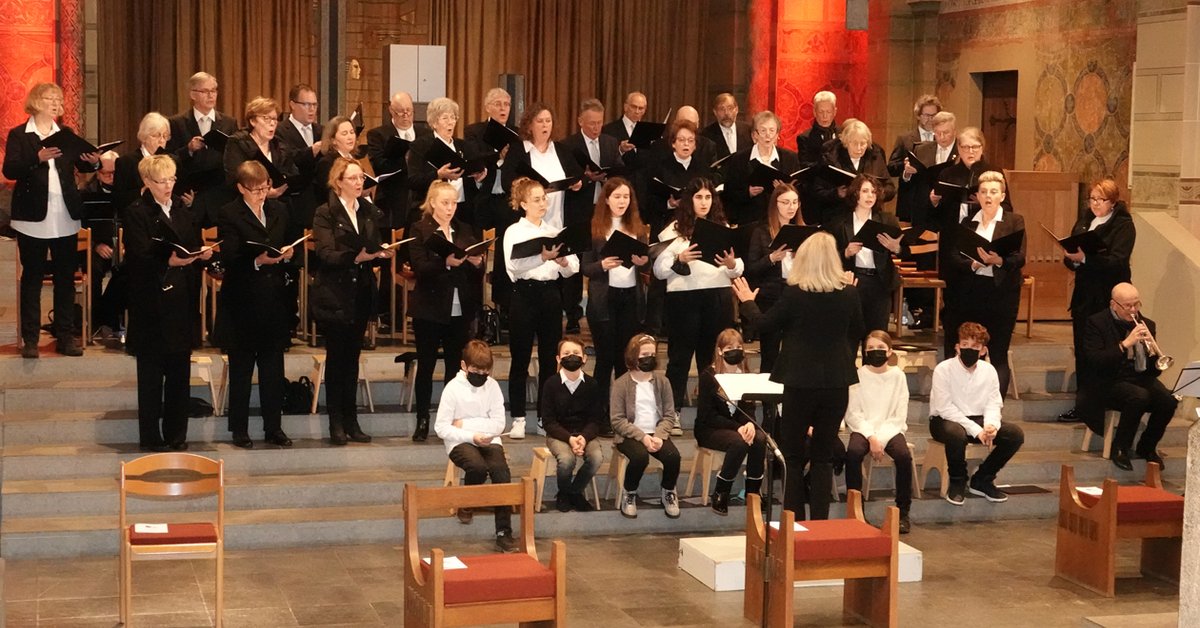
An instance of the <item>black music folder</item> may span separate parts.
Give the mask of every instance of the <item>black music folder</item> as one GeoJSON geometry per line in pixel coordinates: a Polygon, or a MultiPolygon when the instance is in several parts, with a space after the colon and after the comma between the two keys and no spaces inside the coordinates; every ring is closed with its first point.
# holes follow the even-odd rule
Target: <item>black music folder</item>
{"type": "Polygon", "coordinates": [[[590,223],[581,223],[562,228],[557,234],[551,236],[543,236],[514,244],[511,254],[512,259],[518,259],[540,255],[543,249],[549,249],[561,244],[563,248],[559,249],[559,257],[585,252],[590,246],[590,223]]]}
{"type": "Polygon", "coordinates": [[[405,169],[401,168],[394,171],[374,176],[364,172],[364,183],[363,190],[368,190],[378,185],[395,176],[403,173],[405,169]]]}
{"type": "Polygon", "coordinates": [[[748,180],[748,185],[752,187],[761,187],[767,190],[773,189],[775,181],[790,182],[792,179],[791,175],[769,165],[764,164],[758,160],[754,160],[748,180]]]}
{"type": "Polygon", "coordinates": [[[1005,258],[1022,247],[1026,230],[1021,230],[991,241],[984,238],[968,227],[960,225],[955,234],[954,242],[956,247],[961,254],[979,263],[983,263],[979,258],[977,249],[980,248],[1005,258]]]}
{"type": "Polygon", "coordinates": [[[632,256],[649,256],[649,245],[636,239],[621,231],[615,230],[601,249],[599,257],[603,259],[609,257],[616,257],[622,260],[623,266],[628,267],[633,265],[632,256]]]}
{"type": "Polygon", "coordinates": [[[816,233],[822,230],[818,227],[807,225],[784,224],[769,246],[769,250],[773,252],[784,246],[791,251],[795,252],[803,242],[816,233]]]}
{"type": "Polygon", "coordinates": [[[921,176],[936,180],[942,172],[948,167],[956,163],[949,159],[940,164],[927,164],[920,159],[913,151],[909,150],[906,155],[910,165],[917,170],[917,176],[921,176]]]}
{"type": "Polygon", "coordinates": [[[591,160],[590,156],[585,150],[575,150],[574,155],[579,165],[587,172],[604,174],[608,176],[626,176],[628,171],[623,165],[602,166],[591,160]]]}
{"type": "Polygon", "coordinates": [[[487,250],[490,244],[495,241],[495,237],[471,245],[465,248],[457,246],[442,235],[438,234],[433,234],[424,243],[427,248],[436,255],[443,258],[453,256],[457,258],[461,258],[484,254],[487,250]]]}
{"type": "Polygon", "coordinates": [[[1071,236],[1060,238],[1043,224],[1039,223],[1042,229],[1046,231],[1066,252],[1073,253],[1082,250],[1086,256],[1102,255],[1108,251],[1108,247],[1094,231],[1087,231],[1071,236]]]}
{"type": "Polygon", "coordinates": [[[348,117],[354,129],[356,136],[361,134],[365,126],[363,110],[363,103],[359,102],[353,112],[348,117]]]}
{"type": "Polygon", "coordinates": [[[653,177],[650,182],[650,187],[653,194],[660,196],[666,196],[679,200],[683,188],[668,184],[657,177],[653,177]]]}
{"type": "Polygon", "coordinates": [[[485,144],[486,144],[498,152],[515,142],[520,142],[522,137],[513,129],[490,118],[489,118],[482,138],[485,144]]]}
{"type": "Polygon", "coordinates": [[[383,149],[383,156],[389,159],[400,160],[405,159],[410,148],[412,142],[394,135],[389,137],[383,149]]]}
{"type": "Polygon", "coordinates": [[[880,252],[890,253],[879,241],[877,236],[880,234],[885,234],[893,238],[899,238],[903,235],[900,227],[873,220],[867,220],[856,234],[852,237],[851,242],[861,242],[865,248],[880,252]]]}
{"type": "Polygon", "coordinates": [[[267,243],[247,240],[246,244],[256,246],[262,249],[271,258],[281,257],[284,253],[286,249],[293,249],[298,245],[310,238],[312,234],[307,234],[288,244],[278,248],[274,247],[267,243]]]}
{"type": "Polygon", "coordinates": [[[696,246],[701,255],[700,260],[716,266],[716,255],[723,255],[732,248],[737,256],[737,243],[739,239],[738,230],[721,224],[704,219],[697,219],[690,242],[696,246]]]}
{"type": "Polygon", "coordinates": [[[208,133],[201,137],[207,148],[223,153],[228,142],[230,136],[216,128],[212,128],[208,133]]]}
{"type": "Polygon", "coordinates": [[[932,187],[938,196],[961,199],[969,193],[968,185],[964,184],[938,180],[932,187]]]}
{"type": "Polygon", "coordinates": [[[435,138],[425,156],[427,162],[436,169],[449,164],[452,168],[463,170],[463,176],[472,175],[487,169],[495,167],[497,156],[494,154],[486,156],[467,157],[453,149],[444,142],[435,138]]]}
{"type": "Polygon", "coordinates": [[[550,181],[544,176],[531,166],[523,164],[518,169],[518,174],[528,177],[540,183],[547,194],[566,190],[582,179],[578,177],[569,177],[554,181],[550,181]]]}
{"type": "Polygon", "coordinates": [[[643,120],[636,123],[628,141],[639,149],[644,149],[649,148],[654,141],[662,138],[667,126],[665,122],[659,123],[643,120]]]}
{"type": "Polygon", "coordinates": [[[791,174],[791,180],[810,183],[817,179],[821,179],[835,186],[849,185],[858,175],[857,174],[829,164],[817,164],[799,170],[791,174]]]}
{"type": "Polygon", "coordinates": [[[268,174],[271,186],[277,188],[286,184],[291,191],[305,186],[307,182],[307,178],[297,174],[288,175],[284,173],[269,159],[259,150],[253,159],[264,166],[268,174]]]}
{"type": "Polygon", "coordinates": [[[92,153],[102,153],[122,144],[122,140],[104,143],[98,146],[95,145],[68,129],[64,128],[40,141],[42,146],[59,148],[64,156],[70,156],[72,160],[81,155],[92,153]]]}

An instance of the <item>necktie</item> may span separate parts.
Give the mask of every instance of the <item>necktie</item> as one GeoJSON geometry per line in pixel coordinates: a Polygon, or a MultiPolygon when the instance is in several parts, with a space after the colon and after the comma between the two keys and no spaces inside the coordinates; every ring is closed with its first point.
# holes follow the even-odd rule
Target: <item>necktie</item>
{"type": "Polygon", "coordinates": [[[311,125],[303,125],[301,128],[303,138],[307,145],[311,147],[313,143],[312,129],[311,125]]]}
{"type": "Polygon", "coordinates": [[[733,128],[722,127],[726,143],[730,154],[737,152],[736,137],[733,128]]]}
{"type": "Polygon", "coordinates": [[[590,159],[597,165],[603,166],[600,162],[600,153],[597,139],[588,139],[587,142],[590,159]]]}
{"type": "Polygon", "coordinates": [[[211,129],[211,120],[210,116],[206,115],[200,118],[198,122],[199,129],[202,136],[208,134],[211,129]]]}

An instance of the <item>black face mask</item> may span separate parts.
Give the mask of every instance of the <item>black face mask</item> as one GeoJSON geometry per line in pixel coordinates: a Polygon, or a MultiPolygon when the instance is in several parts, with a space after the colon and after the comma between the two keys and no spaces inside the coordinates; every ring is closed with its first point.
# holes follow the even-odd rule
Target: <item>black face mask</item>
{"type": "Polygon", "coordinates": [[[959,348],[959,358],[963,365],[968,368],[973,367],[978,361],[980,357],[980,350],[969,348],[959,348]]]}
{"type": "Polygon", "coordinates": [[[476,388],[484,386],[488,379],[488,374],[482,373],[467,372],[466,376],[469,383],[476,388]]]}
{"type": "Polygon", "coordinates": [[[864,363],[873,367],[879,367],[885,365],[888,359],[887,351],[883,349],[875,349],[865,351],[864,363]]]}
{"type": "Polygon", "coordinates": [[[583,364],[583,360],[582,356],[574,355],[568,355],[560,359],[560,366],[567,371],[573,372],[579,370],[583,364]]]}
{"type": "Polygon", "coordinates": [[[645,356],[643,357],[639,357],[637,363],[638,369],[643,372],[651,372],[655,370],[658,364],[656,356],[645,356]]]}
{"type": "Polygon", "coordinates": [[[738,365],[744,360],[744,351],[741,349],[728,349],[722,354],[725,362],[730,365],[738,365]]]}

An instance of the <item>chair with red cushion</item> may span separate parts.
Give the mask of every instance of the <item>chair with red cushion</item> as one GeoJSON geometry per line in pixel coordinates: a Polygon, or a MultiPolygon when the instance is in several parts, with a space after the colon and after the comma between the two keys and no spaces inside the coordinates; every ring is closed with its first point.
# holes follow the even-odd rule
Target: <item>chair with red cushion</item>
{"type": "Polygon", "coordinates": [[[519,483],[423,488],[411,483],[404,485],[404,578],[405,582],[404,623],[405,628],[424,627],[435,628],[517,622],[522,627],[566,625],[566,567],[565,544],[557,540],[553,542],[549,566],[538,561],[533,537],[535,512],[532,479],[524,478],[519,483]],[[519,552],[514,554],[489,554],[457,557],[466,569],[445,569],[443,563],[445,552],[438,548],[431,549],[427,561],[422,559],[418,539],[420,518],[444,517],[456,508],[510,506],[520,514],[519,552]]]}
{"type": "Polygon", "coordinates": [[[883,526],[877,529],[866,522],[863,514],[861,492],[851,489],[847,494],[846,519],[800,522],[805,531],[795,531],[794,512],[786,510],[782,511],[779,529],[767,529],[763,522],[760,497],[753,494],[747,496],[746,555],[744,617],[762,626],[764,593],[770,597],[766,626],[781,628],[793,625],[794,583],[798,581],[844,579],[843,612],[847,620],[856,619],[877,627],[897,626],[898,530],[899,512],[896,507],[888,507],[883,526]],[[764,583],[762,576],[765,551],[769,544],[770,580],[764,583]]]}
{"type": "Polygon", "coordinates": [[[1142,574],[1175,582],[1179,580],[1184,501],[1181,496],[1163,490],[1159,465],[1148,462],[1144,485],[1120,486],[1113,478],[1105,479],[1101,496],[1077,491],[1073,467],[1062,465],[1056,549],[1055,575],[1108,597],[1115,597],[1115,552],[1118,540],[1139,538],[1142,544],[1140,565],[1142,574]]]}
{"type": "Polygon", "coordinates": [[[126,626],[131,626],[132,566],[133,561],[214,559],[216,578],[215,622],[218,627],[223,626],[223,546],[224,500],[223,461],[185,453],[158,453],[121,463],[119,483],[119,527],[121,534],[120,563],[120,621],[126,626]],[[170,517],[164,531],[142,529],[127,516],[127,502],[129,497],[160,501],[204,498],[216,494],[215,515],[196,521],[193,511],[170,517]]]}

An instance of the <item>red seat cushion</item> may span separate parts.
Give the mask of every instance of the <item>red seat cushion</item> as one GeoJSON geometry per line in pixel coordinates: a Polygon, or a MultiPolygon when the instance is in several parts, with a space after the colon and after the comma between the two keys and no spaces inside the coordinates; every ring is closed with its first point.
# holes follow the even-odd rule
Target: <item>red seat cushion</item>
{"type": "Polygon", "coordinates": [[[215,543],[217,539],[216,525],[209,523],[191,523],[175,524],[168,524],[168,533],[140,533],[135,531],[134,526],[129,526],[130,539],[131,545],[163,545],[205,543],[215,543]]]}
{"type": "MultiPolygon", "coordinates": [[[[1161,489],[1140,485],[1134,486],[1120,486],[1117,492],[1117,512],[1118,524],[1126,523],[1183,520],[1184,498],[1161,489]]],[[[1099,496],[1076,492],[1083,506],[1092,507],[1100,501],[1099,496]]]]}
{"type": "MultiPolygon", "coordinates": [[[[475,556],[458,556],[467,569],[444,570],[444,599],[446,604],[460,604],[518,599],[554,597],[556,590],[556,580],[554,572],[527,554],[487,554],[475,556]]],[[[421,565],[424,574],[429,577],[430,565],[423,561],[421,565]]]]}
{"type": "MultiPolygon", "coordinates": [[[[854,519],[835,519],[820,521],[805,521],[799,522],[807,531],[795,533],[795,559],[799,561],[841,559],[859,559],[885,557],[890,556],[892,545],[890,537],[880,530],[864,522],[854,519]]],[[[772,528],[771,533],[773,537],[779,532],[772,528]]]]}

